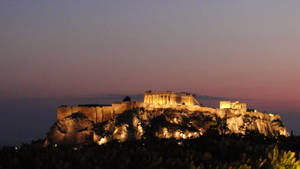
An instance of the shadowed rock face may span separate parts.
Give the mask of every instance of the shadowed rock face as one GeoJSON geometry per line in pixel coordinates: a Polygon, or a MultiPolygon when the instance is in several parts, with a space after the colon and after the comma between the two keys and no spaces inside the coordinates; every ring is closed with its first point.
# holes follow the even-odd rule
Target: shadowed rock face
{"type": "Polygon", "coordinates": [[[45,144],[51,143],[52,144],[56,143],[63,144],[82,144],[89,143],[92,141],[94,125],[92,121],[88,120],[87,117],[80,113],[73,113],[72,115],[67,117],[62,120],[57,121],[51,128],[49,132],[47,134],[47,139],[45,144]]]}
{"type": "Polygon", "coordinates": [[[76,113],[61,120],[54,124],[47,136],[48,142],[52,144],[57,143],[74,144],[78,144],[95,142],[101,145],[113,140],[117,140],[121,142],[128,140],[143,139],[154,137],[163,138],[188,139],[197,138],[209,131],[220,134],[229,134],[233,133],[245,135],[245,134],[254,133],[262,134],[266,136],[276,136],[281,135],[288,136],[288,133],[282,123],[279,116],[270,116],[269,114],[261,113],[242,112],[233,110],[216,111],[212,112],[208,111],[193,111],[186,109],[159,108],[155,109],[133,108],[107,121],[101,123],[95,124],[80,113],[76,113]]]}

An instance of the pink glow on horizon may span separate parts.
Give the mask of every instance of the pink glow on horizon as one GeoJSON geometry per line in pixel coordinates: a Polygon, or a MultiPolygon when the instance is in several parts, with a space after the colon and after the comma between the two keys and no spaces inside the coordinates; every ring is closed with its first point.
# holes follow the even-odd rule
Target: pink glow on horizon
{"type": "Polygon", "coordinates": [[[145,90],[164,90],[185,91],[202,95],[242,98],[256,101],[262,107],[282,107],[295,112],[299,110],[300,92],[300,71],[299,62],[300,26],[299,22],[294,22],[300,18],[298,7],[300,2],[290,2],[285,5],[275,1],[255,2],[248,1],[238,2],[185,2],[181,1],[163,2],[152,2],[132,0],[131,2],[115,2],[101,1],[90,3],[74,2],[70,4],[59,1],[31,3],[21,2],[17,4],[9,1],[1,2],[0,7],[1,30],[0,35],[1,50],[0,75],[1,82],[0,99],[32,98],[30,97],[49,98],[92,96],[104,94],[122,94],[141,93],[145,90]]]}

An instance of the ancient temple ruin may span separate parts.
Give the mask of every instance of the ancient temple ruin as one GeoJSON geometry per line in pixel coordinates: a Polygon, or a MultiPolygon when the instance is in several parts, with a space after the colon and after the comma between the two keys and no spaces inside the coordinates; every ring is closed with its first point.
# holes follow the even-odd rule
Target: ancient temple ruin
{"type": "Polygon", "coordinates": [[[148,91],[144,92],[144,104],[157,105],[199,105],[198,101],[196,100],[194,95],[189,93],[181,92],[173,92],[169,91],[165,92],[157,92],[148,91]]]}
{"type": "Polygon", "coordinates": [[[220,109],[230,109],[239,110],[243,110],[245,113],[247,110],[247,104],[245,103],[241,103],[238,101],[234,102],[228,101],[220,101],[220,109]]]}

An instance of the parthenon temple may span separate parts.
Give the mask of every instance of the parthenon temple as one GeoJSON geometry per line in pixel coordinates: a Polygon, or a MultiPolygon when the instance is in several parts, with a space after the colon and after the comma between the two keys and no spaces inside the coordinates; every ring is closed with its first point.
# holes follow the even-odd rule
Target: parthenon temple
{"type": "Polygon", "coordinates": [[[199,105],[198,101],[195,98],[193,94],[186,93],[182,92],[180,93],[168,91],[166,92],[158,92],[146,91],[144,94],[144,104],[161,105],[199,105]]]}

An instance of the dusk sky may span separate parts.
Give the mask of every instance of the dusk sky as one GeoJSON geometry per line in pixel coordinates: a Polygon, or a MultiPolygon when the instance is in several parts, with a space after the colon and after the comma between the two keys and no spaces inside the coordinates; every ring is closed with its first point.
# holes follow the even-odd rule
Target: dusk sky
{"type": "Polygon", "coordinates": [[[33,130],[43,123],[42,130],[33,134],[29,132],[32,136],[43,136],[44,129],[48,129],[55,122],[56,108],[59,104],[65,104],[56,100],[69,99],[91,98],[109,94],[140,94],[147,90],[163,90],[186,91],[201,95],[245,99],[250,106],[274,113],[279,113],[290,132],[291,128],[300,135],[300,126],[297,121],[300,117],[300,21],[300,0],[228,0],[224,1],[210,0],[205,1],[197,0],[190,1],[176,0],[89,0],[82,1],[76,0],[53,0],[49,1],[27,0],[0,0],[0,106],[7,108],[1,110],[0,131],[1,137],[12,132],[11,137],[18,136],[18,127],[33,130]],[[33,123],[30,128],[19,115],[37,117],[38,124],[33,123]],[[27,109],[38,104],[40,113],[35,109],[27,109]],[[45,117],[51,117],[44,124],[45,117]],[[10,130],[12,126],[16,128],[10,130]],[[22,108],[21,104],[26,106],[22,108]]]}

